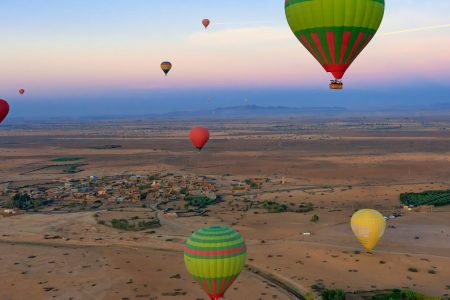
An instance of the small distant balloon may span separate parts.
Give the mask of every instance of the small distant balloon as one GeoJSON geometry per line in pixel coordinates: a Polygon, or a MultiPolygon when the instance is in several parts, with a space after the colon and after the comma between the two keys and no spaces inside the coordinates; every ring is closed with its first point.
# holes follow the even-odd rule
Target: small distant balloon
{"type": "Polygon", "coordinates": [[[165,74],[167,77],[167,75],[170,71],[172,68],[172,64],[170,62],[166,61],[161,63],[161,68],[165,74]]]}
{"type": "Polygon", "coordinates": [[[9,106],[8,102],[2,99],[0,99],[0,123],[2,123],[4,119],[5,119],[9,112],[9,106]]]}
{"type": "Polygon", "coordinates": [[[208,129],[203,127],[196,127],[191,129],[189,136],[192,143],[199,151],[201,151],[209,140],[210,135],[208,129]]]}
{"type": "Polygon", "coordinates": [[[200,229],[194,232],[191,237],[187,240],[184,250],[184,260],[187,270],[200,286],[208,295],[211,300],[218,300],[224,297],[225,293],[235,281],[243,269],[245,264],[247,252],[245,241],[241,235],[236,231],[226,226],[213,226],[200,229]]]}
{"type": "Polygon", "coordinates": [[[19,89],[19,94],[22,95],[25,93],[25,89],[19,89]]]}
{"type": "Polygon", "coordinates": [[[384,233],[385,232],[386,222],[383,215],[379,212],[375,210],[371,209],[363,209],[354,213],[351,219],[351,227],[353,232],[357,238],[367,251],[369,252],[373,250],[384,233]]]}
{"type": "Polygon", "coordinates": [[[205,28],[206,30],[210,24],[210,20],[208,19],[204,19],[203,18],[202,23],[205,28]]]}

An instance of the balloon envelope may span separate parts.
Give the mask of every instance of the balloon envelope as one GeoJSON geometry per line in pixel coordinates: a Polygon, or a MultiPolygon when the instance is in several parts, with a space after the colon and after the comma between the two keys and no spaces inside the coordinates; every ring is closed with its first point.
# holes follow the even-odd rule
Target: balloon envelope
{"type": "Polygon", "coordinates": [[[172,67],[172,64],[170,62],[166,61],[161,63],[161,68],[165,74],[167,77],[167,75],[170,71],[172,67]]]}
{"type": "Polygon", "coordinates": [[[324,68],[327,72],[331,72],[336,79],[341,79],[348,68],[355,59],[367,45],[375,35],[380,25],[383,18],[385,5],[384,0],[310,0],[306,1],[292,0],[285,0],[285,9],[287,20],[294,34],[305,47],[324,68]]]}
{"type": "Polygon", "coordinates": [[[19,89],[19,94],[22,95],[25,93],[25,89],[19,89]]]}
{"type": "Polygon", "coordinates": [[[199,284],[212,300],[217,300],[223,297],[228,288],[232,285],[241,272],[245,264],[247,251],[246,245],[244,239],[239,233],[232,229],[224,226],[213,226],[200,229],[193,233],[191,237],[186,242],[184,250],[184,259],[185,265],[188,271],[199,284]]]}
{"type": "Polygon", "coordinates": [[[198,150],[202,150],[203,148],[209,140],[210,135],[208,129],[203,127],[196,127],[191,129],[189,136],[192,143],[198,150]]]}
{"type": "Polygon", "coordinates": [[[9,104],[5,101],[6,100],[0,99],[0,123],[5,119],[9,112],[9,104]]]}
{"type": "Polygon", "coordinates": [[[205,28],[209,28],[208,27],[210,24],[210,20],[208,19],[204,19],[203,18],[202,23],[205,28]]]}
{"type": "Polygon", "coordinates": [[[380,212],[372,209],[364,209],[358,211],[354,213],[351,219],[351,227],[353,232],[358,239],[364,247],[368,252],[371,252],[385,232],[386,222],[383,216],[380,212]]]}

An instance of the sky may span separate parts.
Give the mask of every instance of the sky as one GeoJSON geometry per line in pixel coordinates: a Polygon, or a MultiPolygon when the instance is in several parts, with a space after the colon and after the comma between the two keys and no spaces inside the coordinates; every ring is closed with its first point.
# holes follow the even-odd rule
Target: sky
{"type": "Polygon", "coordinates": [[[296,39],[286,22],[283,0],[170,0],[1,0],[0,5],[0,39],[2,43],[0,58],[0,97],[8,100],[13,108],[11,116],[26,116],[36,114],[63,115],[82,114],[161,113],[176,110],[187,110],[242,104],[244,99],[255,105],[319,106],[377,107],[396,104],[426,104],[450,102],[450,6],[450,1],[386,0],[385,16],[378,34],[351,67],[345,77],[345,90],[339,94],[328,90],[327,84],[330,77],[296,39]],[[158,65],[167,59],[175,65],[168,77],[164,77],[158,65]],[[201,24],[203,18],[211,19],[210,29],[204,30],[201,24]],[[22,98],[17,95],[17,90],[23,87],[28,91],[22,98]]]}

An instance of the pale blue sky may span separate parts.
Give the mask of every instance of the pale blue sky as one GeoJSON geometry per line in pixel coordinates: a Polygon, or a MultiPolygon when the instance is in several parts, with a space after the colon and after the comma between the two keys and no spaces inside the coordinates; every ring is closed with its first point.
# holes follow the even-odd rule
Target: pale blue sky
{"type": "MultiPolygon", "coordinates": [[[[284,17],[284,0],[188,0],[1,0],[0,5],[0,38],[2,45],[0,60],[0,96],[20,104],[51,100],[72,101],[75,94],[78,100],[87,102],[110,97],[119,101],[118,95],[140,95],[139,99],[147,97],[162,102],[166,94],[183,102],[194,94],[186,91],[207,89],[210,96],[221,95],[214,89],[233,91],[245,90],[256,93],[265,88],[280,91],[302,89],[324,91],[330,78],[291,33],[284,17]],[[171,60],[175,67],[168,78],[163,77],[158,64],[164,60],[171,60]],[[212,23],[207,32],[200,24],[202,18],[210,18],[212,23]],[[18,98],[16,91],[22,87],[27,89],[26,97],[18,98]]],[[[409,92],[411,86],[417,87],[417,81],[426,82],[435,93],[440,93],[443,102],[448,100],[450,69],[450,0],[419,1],[415,0],[387,0],[385,17],[378,35],[351,68],[345,79],[346,89],[371,91],[373,82],[387,91],[391,89],[409,92]],[[383,34],[404,30],[447,24],[447,27],[388,35],[383,34]]],[[[261,93],[254,102],[268,102],[261,93]]],[[[420,86],[423,94],[421,98],[426,99],[427,87],[420,86]]],[[[332,100],[333,95],[324,94],[324,101],[332,100]]]]}

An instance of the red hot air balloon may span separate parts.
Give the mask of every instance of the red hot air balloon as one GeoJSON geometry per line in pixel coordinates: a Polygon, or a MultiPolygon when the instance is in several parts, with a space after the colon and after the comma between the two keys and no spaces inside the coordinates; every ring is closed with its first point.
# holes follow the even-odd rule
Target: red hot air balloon
{"type": "Polygon", "coordinates": [[[193,145],[200,151],[201,151],[208,141],[209,139],[209,130],[206,128],[201,127],[197,127],[191,129],[189,136],[193,145]]]}
{"type": "Polygon", "coordinates": [[[5,119],[9,112],[9,104],[5,101],[6,100],[0,99],[0,123],[5,119]]]}
{"type": "Polygon", "coordinates": [[[22,95],[25,93],[25,89],[19,89],[19,94],[22,95]]]}
{"type": "Polygon", "coordinates": [[[202,23],[205,28],[206,30],[210,24],[210,20],[208,19],[204,19],[203,18],[202,23]]]}

